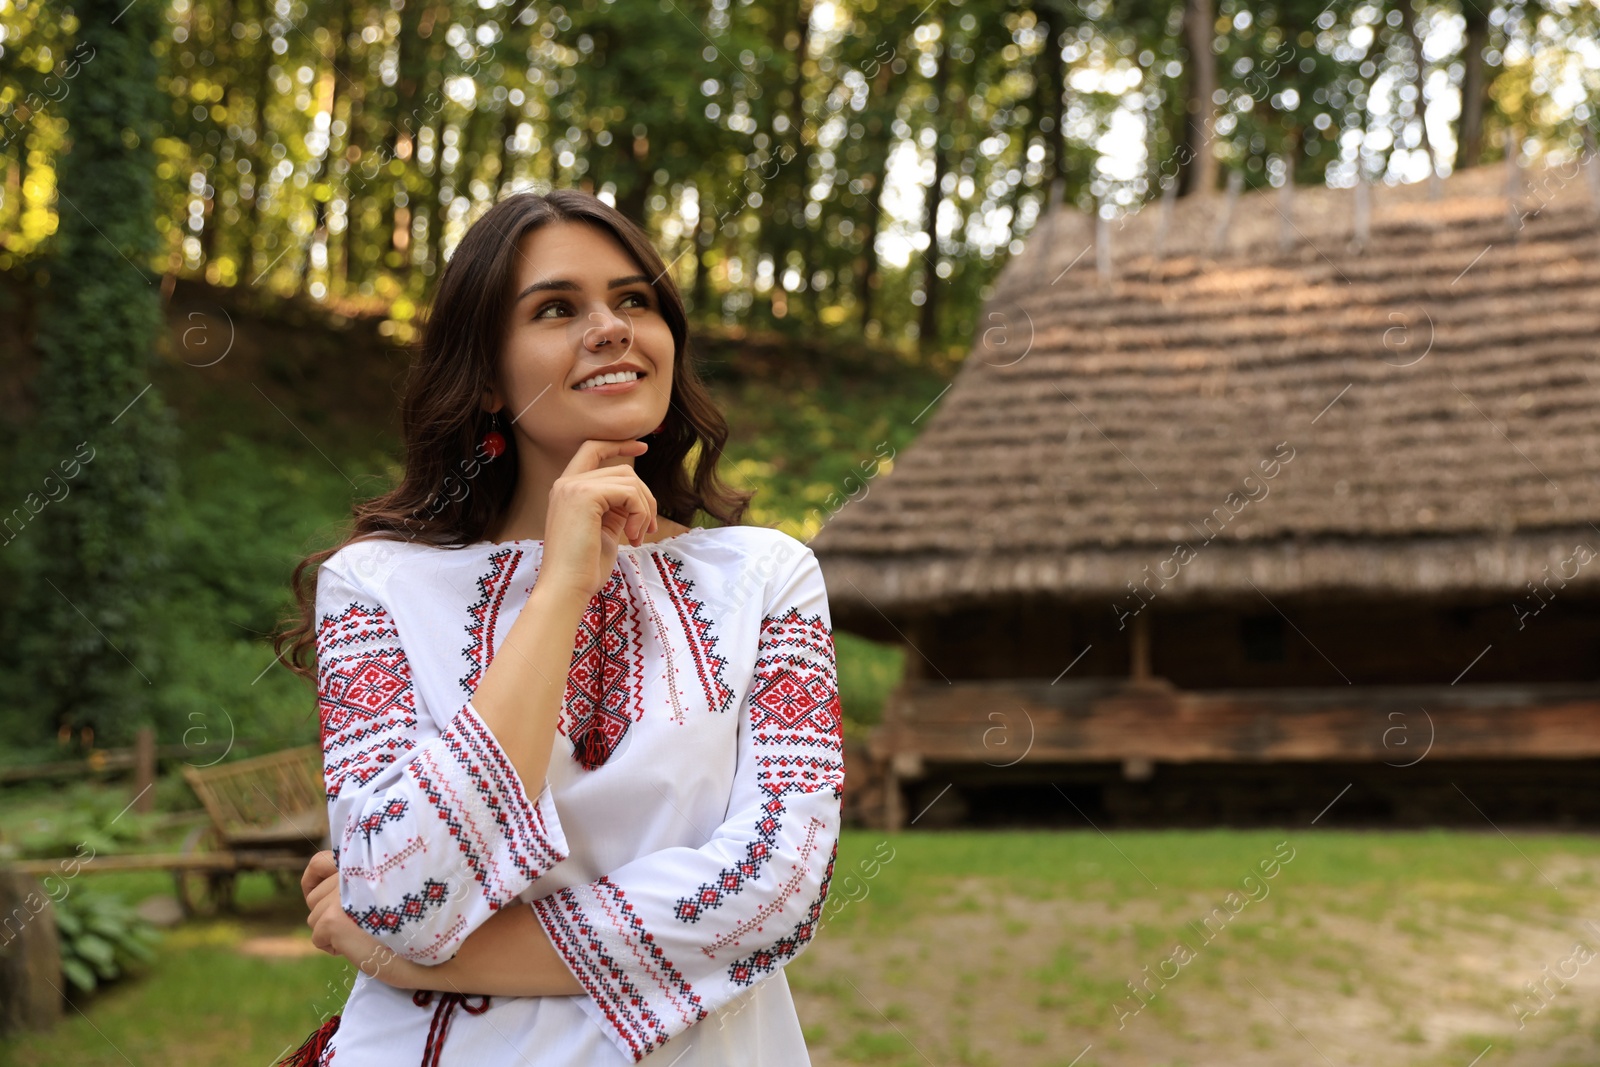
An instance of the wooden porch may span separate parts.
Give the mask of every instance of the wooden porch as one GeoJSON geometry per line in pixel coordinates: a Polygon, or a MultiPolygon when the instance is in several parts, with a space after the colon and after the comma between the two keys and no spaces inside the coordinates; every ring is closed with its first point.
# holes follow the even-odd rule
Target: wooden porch
{"type": "Polygon", "coordinates": [[[932,681],[908,678],[891,695],[868,743],[868,756],[883,772],[881,820],[889,830],[903,827],[906,819],[901,784],[923,778],[927,765],[968,766],[990,779],[1012,767],[1120,763],[1125,780],[1148,780],[1157,764],[1367,763],[1403,767],[1422,762],[1572,760],[1600,758],[1600,683],[1452,686],[1404,686],[1184,691],[1159,680],[1009,681],[932,681]]]}

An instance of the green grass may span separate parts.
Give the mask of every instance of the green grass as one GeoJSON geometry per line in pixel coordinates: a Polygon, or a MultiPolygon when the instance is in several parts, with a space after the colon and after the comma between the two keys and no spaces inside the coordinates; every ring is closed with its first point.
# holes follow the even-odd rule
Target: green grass
{"type": "MultiPolygon", "coordinates": [[[[1576,835],[1515,835],[1515,846],[1497,834],[1220,831],[1199,832],[844,832],[835,869],[835,889],[856,879],[811,946],[787,970],[816,1063],[921,1063],[918,1049],[942,1063],[1067,1063],[1089,1041],[1096,1047],[1081,1063],[1176,1062],[1171,1052],[1145,1046],[1152,1040],[1187,1042],[1206,1015],[1225,1010],[1239,1015],[1227,1049],[1202,1046],[1188,1062],[1228,1062],[1232,1054],[1299,1054],[1301,1041],[1262,1007],[1244,977],[1270,992],[1276,1004],[1301,995],[1329,1003],[1352,997],[1393,1008],[1382,1028],[1397,1063],[1444,1064],[1462,1048],[1467,1062],[1492,1041],[1498,1050],[1592,1048],[1600,1039],[1595,1009],[1572,992],[1518,1035],[1514,1027],[1429,1046],[1413,1007],[1427,994],[1371,960],[1372,940],[1351,941],[1349,931],[1371,930],[1373,938],[1415,937],[1416,951],[1448,976],[1460,938],[1494,915],[1560,927],[1563,916],[1595,913],[1583,872],[1600,862],[1600,840],[1576,835]],[[1286,838],[1296,850],[1264,899],[1246,907],[1120,1032],[1106,1006],[1129,995],[1125,984],[1157,960],[1249,870],[1286,838]],[[989,1044],[995,1032],[1011,1036],[1011,1052],[999,1056],[989,1044]],[[946,932],[988,930],[977,942],[946,932]],[[1560,889],[1551,889],[1529,863],[1549,872],[1560,889]]],[[[0,1054],[3,1066],[266,1063],[340,1005],[352,969],[325,956],[269,961],[242,956],[237,945],[252,933],[306,935],[297,895],[278,894],[264,875],[242,880],[239,917],[195,923],[168,932],[153,968],[86,1001],[53,1031],[8,1042],[0,1054]]],[[[91,875],[93,887],[134,898],[169,889],[164,875],[91,875]]],[[[1504,1008],[1490,995],[1482,1006],[1491,1015],[1504,1008]]]]}
{"type": "MultiPolygon", "coordinates": [[[[893,1063],[904,1030],[934,1062],[984,1062],[994,1051],[962,1019],[992,1017],[984,1025],[1014,1038],[999,1062],[1063,1064],[1090,1042],[1096,1049],[1082,1063],[1176,1063],[1164,1049],[1169,1041],[1201,1048],[1193,1063],[1235,1062],[1267,1049],[1271,1057],[1303,1041],[1262,1003],[1258,989],[1271,990],[1272,1004],[1328,1004],[1358,998],[1380,1022],[1374,1031],[1395,1053],[1384,1062],[1445,1063],[1461,1042],[1429,1043],[1419,1014],[1439,1005],[1504,1016],[1498,980],[1461,971],[1456,954],[1502,939],[1495,921],[1512,915],[1520,925],[1513,942],[1534,930],[1565,931],[1600,904],[1589,889],[1600,858],[1600,840],[1582,835],[1516,835],[1515,844],[1494,833],[1426,832],[1374,833],[1289,830],[1242,831],[846,833],[835,876],[895,850],[788,973],[806,1021],[840,1015],[860,1024],[812,1047],[815,1063],[851,1062],[880,1045],[893,1063]],[[1295,851],[1259,900],[1247,904],[1203,941],[1194,928],[1285,840],[1295,851]],[[1114,1004],[1134,1005],[1129,986],[1181,944],[1192,947],[1194,958],[1119,1030],[1114,1004]],[[863,995],[884,1006],[888,993],[913,1012],[895,1025],[861,1005],[863,995]],[[1426,980],[1397,972],[1374,948],[1386,948],[1423,962],[1426,980]],[[1218,1018],[1238,1018],[1221,1036],[1204,1028],[1218,1018]],[[978,928],[983,948],[968,942],[978,928]]],[[[1600,1039],[1600,1015],[1575,996],[1543,1013],[1533,1034],[1517,1034],[1512,1018],[1459,1062],[1468,1062],[1492,1039],[1500,1049],[1540,1050],[1534,1064],[1569,1044],[1592,1051],[1600,1039]]],[[[1514,969],[1538,973],[1535,961],[1514,969]]]]}
{"type": "MultiPolygon", "coordinates": [[[[298,893],[275,893],[272,879],[263,875],[245,875],[239,885],[240,916],[193,922],[164,932],[153,963],[136,976],[121,981],[67,1009],[62,1021],[49,1032],[13,1036],[0,1046],[0,1065],[7,1067],[124,1067],[128,1064],[271,1064],[290,1042],[297,1044],[316,1023],[319,1010],[338,1010],[354,968],[326,956],[279,960],[243,956],[236,948],[248,935],[267,933],[309,937],[298,893]]],[[[170,879],[158,872],[79,876],[88,891],[116,893],[131,901],[171,890],[170,879]]]]}

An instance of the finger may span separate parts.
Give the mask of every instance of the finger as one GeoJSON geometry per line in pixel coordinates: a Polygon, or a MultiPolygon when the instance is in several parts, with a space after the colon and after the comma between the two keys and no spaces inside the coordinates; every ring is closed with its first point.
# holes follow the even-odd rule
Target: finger
{"type": "Polygon", "coordinates": [[[563,472],[563,476],[574,475],[598,469],[605,466],[627,465],[624,457],[637,456],[648,450],[647,442],[632,440],[608,440],[590,439],[581,444],[563,472]]]}
{"type": "Polygon", "coordinates": [[[580,479],[569,482],[569,490],[579,497],[593,501],[595,507],[606,523],[607,532],[619,537],[626,535],[631,541],[647,527],[653,517],[653,501],[647,488],[635,478],[601,479],[580,479]]]}
{"type": "Polygon", "coordinates": [[[307,924],[312,932],[312,944],[321,951],[337,954],[332,945],[331,934],[331,925],[323,921],[329,905],[324,900],[308,915],[307,924]]]}
{"type": "Polygon", "coordinates": [[[325,880],[312,889],[311,893],[306,896],[308,907],[314,909],[331,895],[337,899],[339,884],[338,878],[334,877],[325,880]]]}
{"type": "MultiPolygon", "coordinates": [[[[658,516],[658,501],[654,494],[632,468],[605,468],[585,474],[582,478],[590,480],[606,479],[608,475],[637,490],[640,496],[638,505],[628,507],[630,521],[627,530],[630,540],[641,537],[648,532],[653,532],[659,527],[658,516]]],[[[606,503],[615,507],[615,498],[608,498],[606,503]]]]}
{"type": "Polygon", "coordinates": [[[629,542],[636,545],[641,542],[651,523],[652,517],[648,490],[640,484],[635,486],[627,504],[625,523],[629,542]]]}
{"type": "Polygon", "coordinates": [[[641,517],[639,533],[641,537],[655,528],[656,522],[656,501],[649,489],[641,482],[639,487],[641,502],[641,517]]]}
{"type": "Polygon", "coordinates": [[[312,930],[312,941],[314,946],[331,955],[342,955],[336,939],[344,925],[357,926],[340,908],[336,896],[321,901],[308,922],[312,930]]]}
{"type": "Polygon", "coordinates": [[[337,873],[337,866],[331,850],[322,850],[312,856],[301,879],[302,896],[307,895],[312,888],[331,875],[337,873]]]}

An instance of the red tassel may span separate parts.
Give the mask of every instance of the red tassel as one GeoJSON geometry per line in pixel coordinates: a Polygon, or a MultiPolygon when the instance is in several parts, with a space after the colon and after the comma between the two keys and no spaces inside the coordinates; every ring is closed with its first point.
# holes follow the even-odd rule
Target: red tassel
{"type": "Polygon", "coordinates": [[[584,730],[576,739],[574,756],[586,770],[594,770],[605,763],[610,754],[607,748],[603,730],[597,725],[584,730]]]}
{"type": "Polygon", "coordinates": [[[310,1034],[298,1049],[279,1061],[276,1067],[319,1067],[329,1042],[339,1027],[341,1016],[335,1013],[321,1026],[310,1034]]]}

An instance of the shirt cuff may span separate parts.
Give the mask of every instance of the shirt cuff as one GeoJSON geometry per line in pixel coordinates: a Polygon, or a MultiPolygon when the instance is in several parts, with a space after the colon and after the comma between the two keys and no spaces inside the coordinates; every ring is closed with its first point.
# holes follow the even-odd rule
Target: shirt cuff
{"type": "Polygon", "coordinates": [[[444,734],[448,751],[471,798],[469,820],[478,838],[495,842],[496,861],[508,875],[504,882],[517,886],[499,906],[568,857],[569,849],[550,788],[547,781],[536,800],[531,800],[518,773],[500,743],[469,701],[455,716],[444,734]]]}

